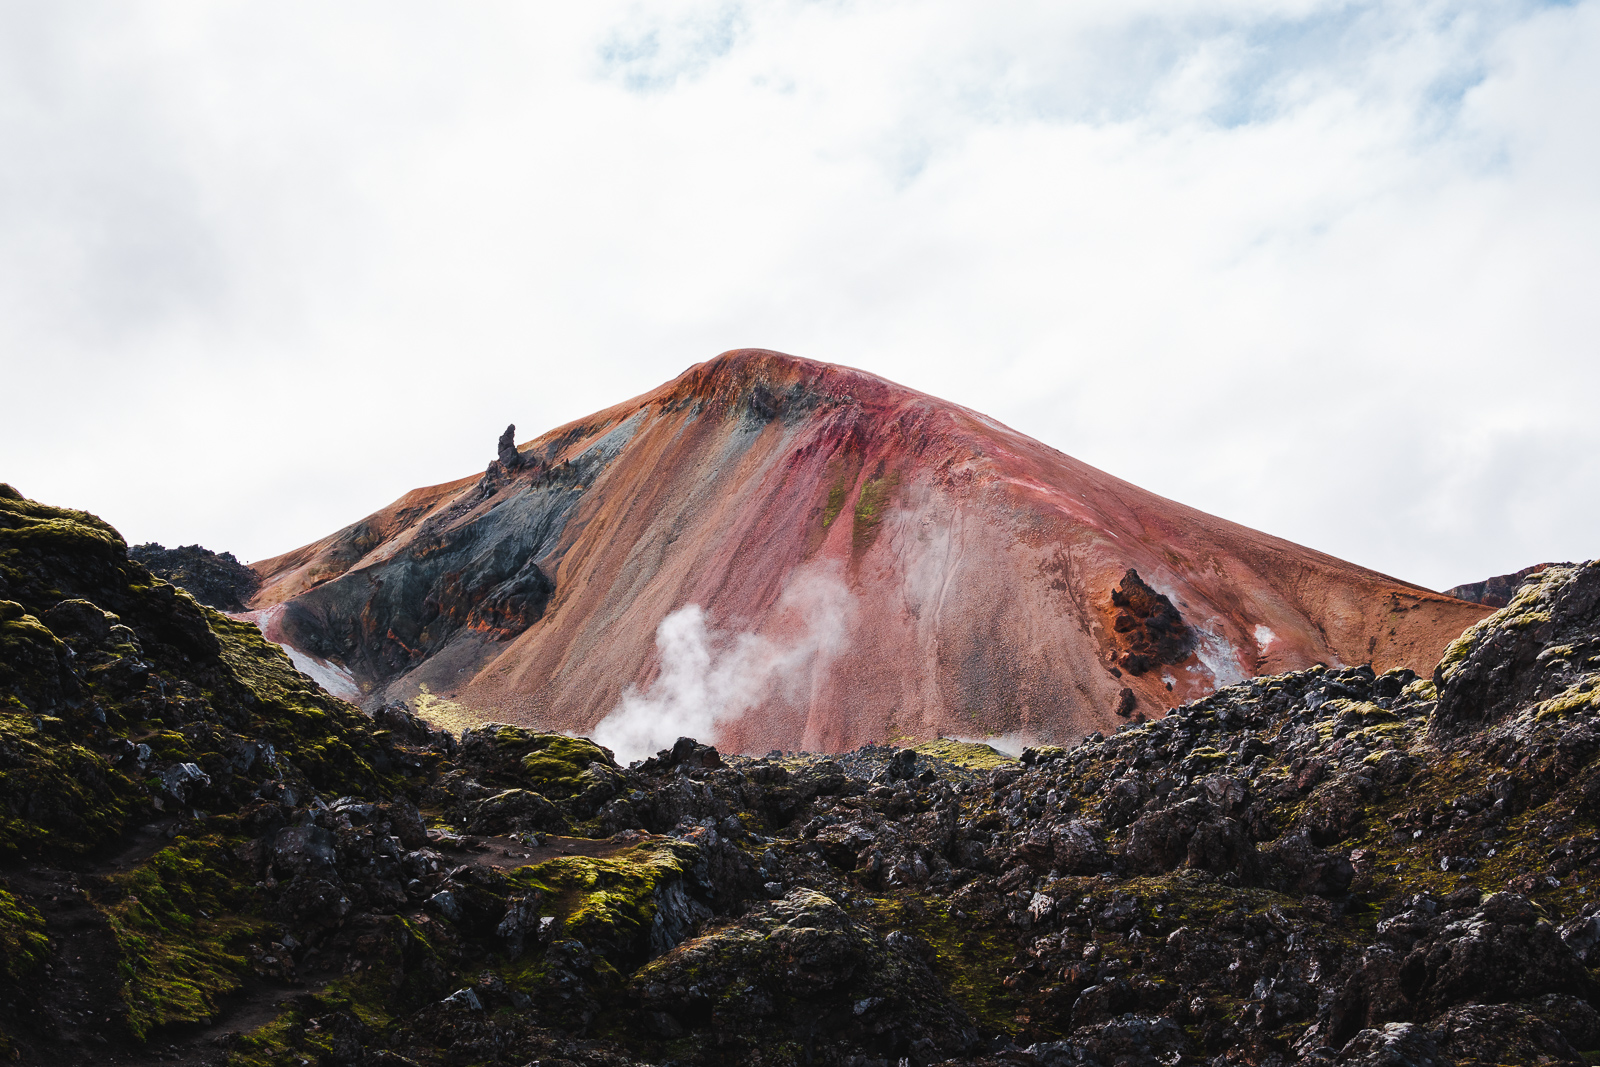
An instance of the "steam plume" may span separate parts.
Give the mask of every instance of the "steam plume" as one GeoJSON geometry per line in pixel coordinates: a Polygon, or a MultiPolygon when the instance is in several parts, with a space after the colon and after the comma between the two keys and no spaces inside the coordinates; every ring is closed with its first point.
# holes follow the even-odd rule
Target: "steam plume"
{"type": "Polygon", "coordinates": [[[643,692],[630,686],[617,705],[595,728],[594,740],[612,749],[623,762],[645,757],[687,735],[708,742],[716,737],[718,727],[769,701],[790,701],[800,696],[843,646],[852,601],[846,585],[831,571],[809,569],[795,572],[768,621],[773,637],[751,632],[732,634],[714,629],[700,605],[692,603],[666,616],[657,628],[656,644],[661,660],[660,674],[643,692]]]}

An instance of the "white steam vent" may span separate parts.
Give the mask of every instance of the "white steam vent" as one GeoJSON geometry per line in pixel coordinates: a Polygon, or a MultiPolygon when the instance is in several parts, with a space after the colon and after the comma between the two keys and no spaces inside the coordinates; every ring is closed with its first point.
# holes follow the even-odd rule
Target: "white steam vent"
{"type": "Polygon", "coordinates": [[[716,738],[719,725],[732,721],[770,700],[790,700],[801,694],[814,676],[825,671],[843,645],[852,605],[848,587],[830,570],[812,568],[795,571],[769,619],[768,629],[781,636],[769,637],[759,633],[732,634],[714,629],[700,605],[692,603],[666,616],[657,628],[656,643],[661,662],[660,673],[645,691],[630,687],[622,696],[617,707],[594,728],[593,740],[612,749],[623,763],[646,757],[686,735],[708,743],[716,738]]]}

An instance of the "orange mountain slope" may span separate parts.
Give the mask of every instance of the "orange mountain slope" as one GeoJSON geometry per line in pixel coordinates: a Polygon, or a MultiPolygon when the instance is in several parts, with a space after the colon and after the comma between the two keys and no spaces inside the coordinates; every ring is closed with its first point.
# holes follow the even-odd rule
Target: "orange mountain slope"
{"type": "Polygon", "coordinates": [[[968,410],[855,370],[759,350],[736,350],[699,365],[657,390],[503,451],[484,475],[421,490],[314,544],[254,565],[264,582],[253,604],[270,635],[350,680],[369,704],[414,695],[421,685],[502,719],[591,734],[634,756],[690,727],[733,750],[845,750],[870,740],[1007,734],[1060,742],[1192,699],[1234,680],[1326,662],[1431,670],[1447,643],[1489,610],[1414,586],[1152,495],[968,410]]]}

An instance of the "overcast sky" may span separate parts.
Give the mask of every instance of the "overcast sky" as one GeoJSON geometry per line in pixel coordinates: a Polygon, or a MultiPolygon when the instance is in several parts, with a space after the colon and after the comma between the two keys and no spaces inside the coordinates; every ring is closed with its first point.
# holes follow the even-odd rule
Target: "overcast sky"
{"type": "Polygon", "coordinates": [[[1437,589],[1546,560],[1600,556],[1600,4],[1086,0],[1070,3],[811,2],[771,3],[42,3],[0,7],[0,477],[34,498],[96,511],[134,542],[194,543],[261,559],[330,533],[412,488],[482,470],[508,421],[522,439],[653,387],[722,350],[753,345],[859,367],[977,409],[1088,462],[1171,498],[1437,589]]]}

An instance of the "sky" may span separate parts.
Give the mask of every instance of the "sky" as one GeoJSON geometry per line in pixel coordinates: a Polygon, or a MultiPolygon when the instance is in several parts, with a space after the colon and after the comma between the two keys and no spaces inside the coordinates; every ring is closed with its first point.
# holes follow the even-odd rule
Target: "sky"
{"type": "Polygon", "coordinates": [[[264,558],[326,535],[408,491],[482,470],[508,422],[522,439],[650,389],[723,350],[758,346],[857,367],[975,409],[1153,492],[1434,589],[1600,549],[1600,3],[1099,0],[1057,3],[831,2],[344,3],[18,2],[0,11],[0,476],[30,497],[99,513],[127,536],[264,558]]]}

